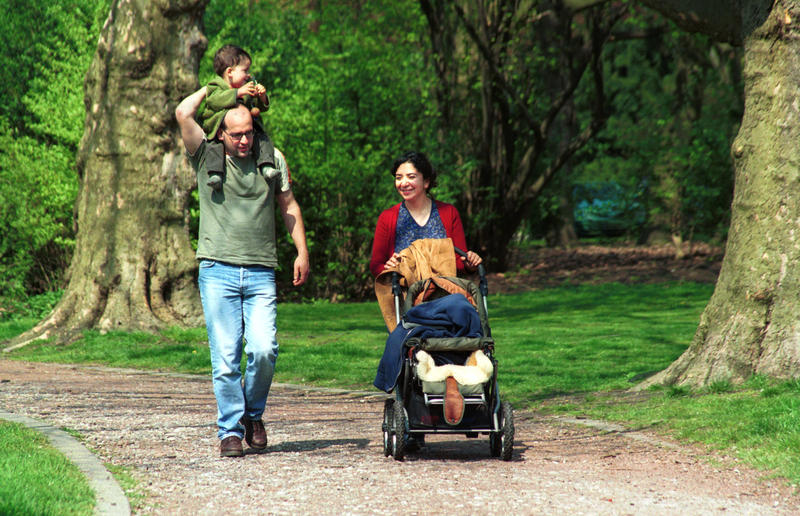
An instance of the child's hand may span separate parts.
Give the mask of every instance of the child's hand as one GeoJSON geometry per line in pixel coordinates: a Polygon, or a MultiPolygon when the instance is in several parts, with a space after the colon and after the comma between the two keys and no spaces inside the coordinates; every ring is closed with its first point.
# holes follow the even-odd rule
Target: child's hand
{"type": "Polygon", "coordinates": [[[255,83],[251,81],[245,84],[237,89],[237,98],[241,98],[247,95],[254,96],[256,95],[256,87],[255,83]]]}
{"type": "Polygon", "coordinates": [[[264,86],[260,84],[256,84],[256,95],[262,104],[269,106],[269,101],[267,97],[266,90],[264,86]]]}

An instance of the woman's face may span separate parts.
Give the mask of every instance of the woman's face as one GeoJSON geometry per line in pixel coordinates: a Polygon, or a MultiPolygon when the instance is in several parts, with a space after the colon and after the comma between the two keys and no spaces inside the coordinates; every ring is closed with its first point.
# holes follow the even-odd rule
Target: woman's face
{"type": "Polygon", "coordinates": [[[413,164],[406,162],[399,166],[395,174],[395,186],[398,192],[405,201],[412,201],[425,196],[430,183],[429,181],[424,179],[422,174],[417,171],[413,164]]]}

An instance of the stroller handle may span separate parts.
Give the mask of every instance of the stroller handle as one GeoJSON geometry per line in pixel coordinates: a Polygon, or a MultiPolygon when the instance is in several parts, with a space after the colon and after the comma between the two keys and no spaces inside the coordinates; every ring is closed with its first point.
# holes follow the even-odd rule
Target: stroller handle
{"type": "MultiPolygon", "coordinates": [[[[486,277],[486,273],[483,264],[478,264],[479,284],[479,288],[481,293],[484,297],[488,295],[488,283],[486,277]]],[[[459,248],[454,246],[454,250],[456,253],[458,255],[465,258],[467,257],[467,253],[459,248]]]]}
{"type": "Polygon", "coordinates": [[[401,317],[400,312],[400,299],[402,295],[402,288],[399,282],[400,276],[399,272],[394,271],[391,276],[392,292],[394,300],[395,308],[395,314],[396,324],[400,324],[401,317]]]}

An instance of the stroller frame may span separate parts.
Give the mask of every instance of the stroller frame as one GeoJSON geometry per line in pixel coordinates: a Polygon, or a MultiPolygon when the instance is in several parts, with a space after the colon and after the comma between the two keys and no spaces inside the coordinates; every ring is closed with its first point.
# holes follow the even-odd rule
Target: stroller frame
{"type": "MultiPolygon", "coordinates": [[[[403,362],[393,398],[385,399],[382,428],[384,455],[402,461],[415,443],[421,441],[425,434],[463,434],[468,438],[476,438],[480,435],[489,435],[490,455],[509,462],[512,458],[514,433],[513,409],[509,403],[501,401],[497,381],[497,362],[494,356],[494,342],[488,322],[488,307],[487,303],[488,287],[484,268],[481,264],[478,268],[479,286],[470,281],[458,278],[445,278],[464,288],[476,302],[481,324],[482,336],[477,338],[441,339],[409,338],[403,344],[403,362]],[[481,350],[493,364],[491,378],[483,384],[480,392],[462,393],[464,404],[464,415],[460,423],[452,426],[436,416],[444,410],[445,394],[423,392],[422,381],[415,375],[416,352],[421,350],[430,351],[470,351],[481,350]]],[[[392,289],[397,324],[401,323],[402,315],[410,309],[414,298],[425,286],[426,279],[410,285],[403,301],[403,289],[399,283],[399,274],[392,273],[392,289]]],[[[455,252],[463,257],[467,254],[456,247],[455,252]]]]}

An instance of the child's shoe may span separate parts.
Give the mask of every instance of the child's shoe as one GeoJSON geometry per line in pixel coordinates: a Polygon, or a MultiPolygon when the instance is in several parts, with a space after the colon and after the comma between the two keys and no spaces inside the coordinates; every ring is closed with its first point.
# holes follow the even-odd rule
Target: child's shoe
{"type": "Polygon", "coordinates": [[[208,180],[206,184],[215,191],[220,191],[222,188],[222,179],[221,175],[215,174],[209,176],[208,180]]]}

